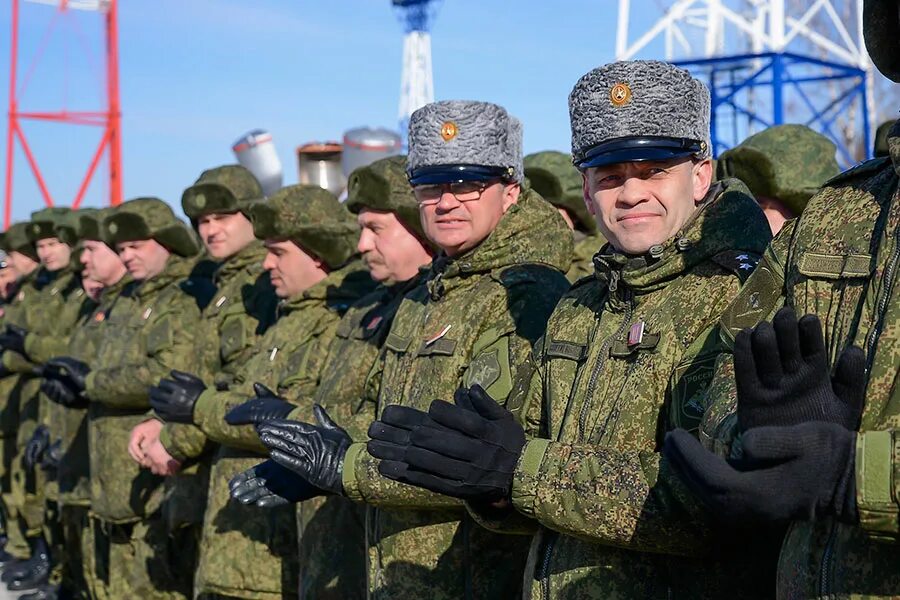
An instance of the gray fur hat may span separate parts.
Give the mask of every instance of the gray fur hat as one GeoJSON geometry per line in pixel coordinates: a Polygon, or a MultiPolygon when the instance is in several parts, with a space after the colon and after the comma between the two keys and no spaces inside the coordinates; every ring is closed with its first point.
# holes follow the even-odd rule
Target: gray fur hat
{"type": "Polygon", "coordinates": [[[666,159],[692,155],[702,160],[710,156],[710,94],[707,87],[684,70],[668,63],[657,61],[625,61],[608,64],[590,71],[576,83],[569,97],[569,105],[574,163],[579,169],[616,163],[666,159]]]}
{"type": "Polygon", "coordinates": [[[499,177],[509,182],[523,181],[522,124],[501,106],[485,102],[459,100],[434,102],[415,111],[410,118],[408,139],[409,149],[407,174],[412,185],[473,180],[485,181],[499,177]]]}

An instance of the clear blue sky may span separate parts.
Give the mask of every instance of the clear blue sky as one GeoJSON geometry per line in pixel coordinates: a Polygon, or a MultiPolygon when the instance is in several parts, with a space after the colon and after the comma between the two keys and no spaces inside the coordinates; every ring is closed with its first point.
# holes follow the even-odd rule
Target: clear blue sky
{"type": "MultiPolygon", "coordinates": [[[[286,183],[297,181],[294,147],[310,140],[339,139],[345,129],[362,125],[396,127],[402,48],[402,28],[388,0],[124,0],[120,2],[120,41],[124,190],[125,198],[154,194],[177,206],[182,191],[207,167],[234,161],[230,144],[247,130],[260,127],[272,132],[284,166],[286,183]]],[[[433,27],[433,59],[436,98],[480,99],[502,104],[525,123],[525,151],[568,148],[567,94],[580,74],[611,59],[614,44],[615,0],[566,0],[564,11],[558,2],[491,0],[443,0],[433,27]]],[[[21,109],[37,110],[66,102],[71,109],[88,109],[99,104],[100,20],[95,14],[79,14],[60,44],[48,46],[21,98],[21,109]]],[[[55,196],[68,205],[99,136],[99,131],[29,122],[26,132],[55,196]]],[[[22,9],[20,70],[24,76],[54,9],[25,2],[22,9]]],[[[22,219],[42,204],[21,152],[17,155],[14,219],[22,219]]],[[[9,59],[9,1],[0,10],[0,61],[5,75],[9,59]]],[[[91,187],[85,205],[102,204],[104,184],[91,187]]],[[[0,97],[6,103],[9,80],[1,78],[0,97]]]]}

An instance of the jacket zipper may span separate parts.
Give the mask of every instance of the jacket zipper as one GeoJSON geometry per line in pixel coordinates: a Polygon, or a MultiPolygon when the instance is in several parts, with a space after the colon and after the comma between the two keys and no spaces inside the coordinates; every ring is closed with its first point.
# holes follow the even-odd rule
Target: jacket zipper
{"type": "Polygon", "coordinates": [[[826,596],[830,595],[830,587],[833,549],[837,535],[837,525],[833,520],[830,524],[829,535],[824,549],[820,571],[819,580],[819,596],[826,596]]]}
{"type": "Polygon", "coordinates": [[[549,600],[550,596],[550,583],[549,579],[551,558],[552,558],[553,548],[558,537],[558,533],[548,529],[544,529],[546,536],[544,551],[540,571],[540,576],[541,598],[544,600],[549,600]]]}

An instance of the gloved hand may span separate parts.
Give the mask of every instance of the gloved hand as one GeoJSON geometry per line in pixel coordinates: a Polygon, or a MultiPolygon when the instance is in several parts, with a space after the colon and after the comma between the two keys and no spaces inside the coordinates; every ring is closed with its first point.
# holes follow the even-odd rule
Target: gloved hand
{"type": "MultiPolygon", "coordinates": [[[[409,445],[401,460],[388,458],[380,463],[378,472],[387,477],[439,493],[471,501],[494,502],[507,499],[511,492],[514,470],[526,441],[524,429],[515,420],[511,412],[500,406],[479,386],[475,385],[468,389],[459,389],[455,395],[455,405],[439,400],[433,401],[428,413],[429,420],[413,428],[409,434],[409,445]]],[[[388,425],[403,428],[405,424],[390,419],[387,408],[381,420],[388,425]]],[[[376,457],[379,450],[377,446],[368,450],[376,457]]]]}
{"type": "Polygon", "coordinates": [[[352,441],[348,433],[332,421],[321,405],[315,404],[313,410],[318,425],[286,420],[277,420],[264,423],[257,427],[261,441],[270,449],[270,457],[276,462],[297,474],[314,486],[330,493],[343,494],[342,479],[343,459],[352,441]]]}
{"type": "Polygon", "coordinates": [[[228,411],[225,417],[226,422],[231,425],[243,425],[250,424],[257,425],[266,421],[286,419],[296,407],[277,395],[261,383],[254,383],[253,387],[255,396],[228,411]]]}
{"type": "Polygon", "coordinates": [[[63,406],[70,408],[83,408],[89,405],[88,400],[80,393],[68,385],[64,380],[56,379],[48,379],[46,378],[41,380],[40,390],[52,401],[63,406]]]}
{"type": "Polygon", "coordinates": [[[253,504],[261,508],[271,508],[301,502],[324,494],[324,492],[309,483],[299,475],[270,459],[236,475],[230,480],[229,485],[230,493],[233,498],[245,505],[253,504]]]}
{"type": "Polygon", "coordinates": [[[8,324],[5,330],[0,335],[0,348],[10,351],[25,355],[25,338],[28,332],[24,329],[18,326],[12,324],[8,324]]]}
{"type": "Polygon", "coordinates": [[[827,353],[819,319],[811,314],[797,320],[794,309],[787,307],[778,311],[771,324],[763,321],[753,329],[745,329],[736,336],[734,354],[736,383],[738,398],[737,414],[739,427],[742,432],[761,426],[789,426],[808,421],[818,421],[835,423],[849,430],[858,429],[865,397],[866,378],[864,352],[855,346],[844,350],[837,361],[834,376],[830,376],[827,353]]]}
{"type": "Polygon", "coordinates": [[[41,468],[47,472],[55,480],[63,453],[62,448],[62,439],[57,439],[46,450],[40,463],[41,468]]]}
{"type": "Polygon", "coordinates": [[[42,373],[42,377],[60,380],[77,393],[80,394],[85,390],[86,385],[85,381],[91,369],[86,363],[70,357],[58,357],[50,360],[45,364],[42,373]]]}
{"type": "Polygon", "coordinates": [[[818,421],[783,427],[758,427],[750,430],[743,435],[743,455],[741,459],[728,461],[705,450],[691,434],[683,430],[676,430],[667,434],[662,452],[693,491],[719,519],[734,526],[744,526],[756,522],[781,523],[792,520],[811,520],[831,516],[848,523],[858,523],[858,510],[856,502],[855,461],[856,433],[836,424],[818,421]]]}
{"type": "Polygon", "coordinates": [[[151,406],[159,417],[166,422],[181,423],[192,423],[194,407],[200,395],[205,391],[206,387],[202,380],[191,374],[175,370],[170,372],[172,379],[162,379],[159,384],[150,388],[149,394],[151,406]]]}
{"type": "Polygon", "coordinates": [[[39,425],[35,430],[26,445],[23,457],[23,464],[29,470],[34,468],[41,460],[50,443],[50,432],[46,425],[39,425]]]}

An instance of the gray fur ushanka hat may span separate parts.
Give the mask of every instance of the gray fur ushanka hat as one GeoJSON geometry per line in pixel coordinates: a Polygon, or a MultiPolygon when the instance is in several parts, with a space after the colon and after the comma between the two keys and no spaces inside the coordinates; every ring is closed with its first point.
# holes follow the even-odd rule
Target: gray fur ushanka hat
{"type": "Polygon", "coordinates": [[[710,157],[710,94],[707,87],[684,70],[668,63],[657,61],[624,61],[604,65],[585,74],[575,85],[569,97],[569,105],[574,163],[579,169],[616,163],[667,159],[689,156],[704,159],[710,157]]]}
{"type": "Polygon", "coordinates": [[[409,149],[407,173],[412,185],[469,181],[484,181],[500,178],[508,182],[519,182],[524,178],[522,143],[522,124],[501,106],[485,102],[452,100],[430,103],[411,114],[409,126],[409,149]]]}

